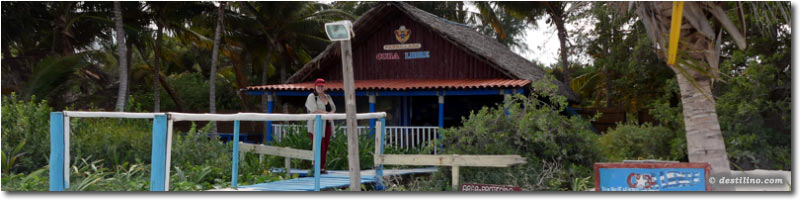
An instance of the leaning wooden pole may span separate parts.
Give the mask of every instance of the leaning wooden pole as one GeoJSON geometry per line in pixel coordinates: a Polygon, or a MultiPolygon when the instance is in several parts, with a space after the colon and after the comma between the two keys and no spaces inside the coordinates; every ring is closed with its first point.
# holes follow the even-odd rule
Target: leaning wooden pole
{"type": "Polygon", "coordinates": [[[349,167],[350,183],[350,191],[360,191],[360,169],[358,141],[358,138],[356,126],[356,105],[355,98],[352,53],[351,44],[350,40],[343,40],[341,43],[342,67],[346,110],[346,118],[347,138],[349,167]]]}

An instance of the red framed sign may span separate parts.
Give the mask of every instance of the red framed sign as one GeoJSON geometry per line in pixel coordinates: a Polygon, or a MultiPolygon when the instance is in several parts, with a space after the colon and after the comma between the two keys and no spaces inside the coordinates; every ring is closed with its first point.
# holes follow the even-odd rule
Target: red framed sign
{"type": "Polygon", "coordinates": [[[707,181],[710,176],[711,170],[709,163],[595,163],[594,167],[595,185],[596,191],[711,191],[711,184],[707,181]]]}

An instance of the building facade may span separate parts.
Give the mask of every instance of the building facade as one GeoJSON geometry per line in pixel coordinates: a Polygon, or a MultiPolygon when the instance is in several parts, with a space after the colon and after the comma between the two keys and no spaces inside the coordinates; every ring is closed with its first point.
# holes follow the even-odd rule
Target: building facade
{"type": "MultiPolygon", "coordinates": [[[[376,7],[359,17],[353,25],[355,36],[352,40],[353,65],[358,112],[387,112],[387,126],[411,137],[432,131],[438,135],[438,128],[459,125],[462,117],[468,116],[471,111],[501,103],[506,95],[531,92],[531,83],[537,81],[550,81],[557,85],[559,93],[576,102],[579,97],[564,84],[556,80],[546,79],[544,71],[529,61],[514,53],[491,37],[484,36],[468,26],[443,19],[404,3],[398,2],[387,2],[376,7]]],[[[305,112],[302,108],[305,98],[314,90],[313,81],[323,77],[327,82],[327,87],[336,104],[341,108],[336,111],[344,113],[341,55],[339,43],[333,43],[294,74],[283,84],[246,87],[244,91],[250,95],[280,96],[283,101],[296,106],[298,112],[305,112]]],[[[271,140],[276,128],[268,122],[267,140],[271,140]]],[[[274,110],[273,100],[268,102],[269,112],[274,110]]],[[[371,127],[375,122],[363,122],[359,124],[371,127]]],[[[418,136],[427,139],[432,136],[418,136]]]]}

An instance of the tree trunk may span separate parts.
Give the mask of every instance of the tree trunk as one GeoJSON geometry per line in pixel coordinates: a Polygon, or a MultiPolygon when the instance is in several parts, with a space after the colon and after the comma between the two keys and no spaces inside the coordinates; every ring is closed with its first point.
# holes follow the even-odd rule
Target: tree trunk
{"type": "MultiPolygon", "coordinates": [[[[179,111],[184,112],[186,111],[186,107],[184,102],[180,96],[181,95],[177,94],[171,86],[166,80],[166,77],[162,74],[159,73],[159,81],[162,86],[171,98],[178,108],[179,111]]],[[[146,57],[143,55],[141,51],[138,51],[139,55],[143,58],[143,62],[152,68],[152,65],[146,61],[146,57]]],[[[144,48],[140,48],[138,49],[142,49],[144,48]]]]}
{"type": "MultiPolygon", "coordinates": [[[[241,60],[241,57],[237,58],[237,56],[231,56],[231,59],[233,66],[238,87],[237,93],[239,97],[243,107],[244,108],[246,112],[251,110],[249,105],[248,104],[248,99],[246,94],[240,91],[249,85],[247,77],[243,72],[242,70],[243,60],[241,60]]],[[[244,55],[239,55],[242,56],[244,55]]]]}
{"type": "MultiPolygon", "coordinates": [[[[687,144],[688,157],[690,162],[708,162],[711,166],[712,170],[715,175],[720,174],[730,174],[730,166],[716,111],[715,104],[711,91],[711,86],[710,79],[695,72],[694,78],[698,87],[693,86],[689,80],[680,73],[676,72],[677,79],[680,89],[687,144]]],[[[714,188],[714,190],[730,190],[722,188],[714,188]]]]}
{"type": "MultiPolygon", "coordinates": [[[[215,31],[214,41],[212,49],[212,60],[210,73],[209,78],[209,113],[216,113],[216,89],[215,85],[216,83],[217,67],[217,63],[219,51],[219,46],[223,28],[224,24],[224,17],[225,1],[219,3],[217,25],[215,31]]],[[[213,138],[217,138],[217,124],[215,120],[212,125],[211,134],[213,138]]]]}
{"type": "Polygon", "coordinates": [[[568,56],[567,41],[567,31],[565,27],[563,15],[559,14],[554,11],[555,8],[551,7],[549,11],[551,18],[556,26],[558,34],[557,33],[560,43],[560,58],[562,65],[563,77],[564,83],[569,84],[570,82],[570,73],[568,59],[567,54],[568,56]]]}
{"type": "Polygon", "coordinates": [[[127,51],[125,43],[125,33],[123,27],[123,23],[120,2],[115,0],[114,4],[115,26],[117,45],[117,53],[119,57],[118,63],[120,68],[119,71],[119,86],[117,99],[116,106],[116,111],[120,112],[124,111],[125,107],[125,96],[127,92],[128,83],[127,64],[127,51]]]}
{"type": "Polygon", "coordinates": [[[164,23],[160,22],[156,24],[157,26],[156,39],[154,43],[155,48],[154,49],[155,53],[154,57],[155,59],[155,63],[153,67],[153,76],[154,80],[153,85],[153,93],[154,103],[153,112],[160,112],[160,104],[159,77],[160,70],[159,70],[161,63],[161,40],[163,28],[164,23]]]}
{"type": "MultiPolygon", "coordinates": [[[[125,66],[132,66],[131,63],[133,59],[132,58],[133,46],[133,42],[126,42],[127,60],[127,65],[125,66]]],[[[125,94],[125,100],[127,103],[130,99],[130,89],[126,89],[125,94]]],[[[130,74],[131,68],[133,67],[126,67],[127,71],[126,74],[130,74]]],[[[130,84],[131,79],[128,79],[127,85],[131,85],[130,84]]]]}

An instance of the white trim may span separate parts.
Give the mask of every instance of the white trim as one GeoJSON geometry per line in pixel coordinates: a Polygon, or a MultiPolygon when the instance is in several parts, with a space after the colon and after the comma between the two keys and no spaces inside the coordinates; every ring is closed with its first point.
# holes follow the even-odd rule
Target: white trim
{"type": "MultiPolygon", "coordinates": [[[[171,112],[166,114],[174,121],[233,121],[237,120],[242,121],[302,121],[313,120],[317,115],[321,115],[323,120],[342,120],[346,119],[346,115],[344,113],[340,114],[275,114],[253,113],[220,114],[205,114],[183,113],[175,113],[171,112]]],[[[356,115],[357,119],[375,119],[387,116],[385,112],[377,112],[375,113],[362,113],[356,115]]]]}
{"type": "Polygon", "coordinates": [[[70,118],[65,114],[63,123],[64,123],[64,161],[63,166],[64,164],[64,183],[65,181],[64,187],[65,191],[68,187],[69,189],[70,177],[70,172],[71,168],[70,159],[70,118]]]}
{"type": "Polygon", "coordinates": [[[165,113],[146,113],[124,112],[95,112],[73,111],[63,111],[65,117],[93,118],[137,118],[146,119],[144,118],[152,119],[156,115],[160,115],[165,113]]]}
{"type": "Polygon", "coordinates": [[[170,176],[171,160],[171,150],[172,136],[173,120],[168,119],[166,139],[166,147],[165,178],[165,191],[169,191],[170,176]]]}

